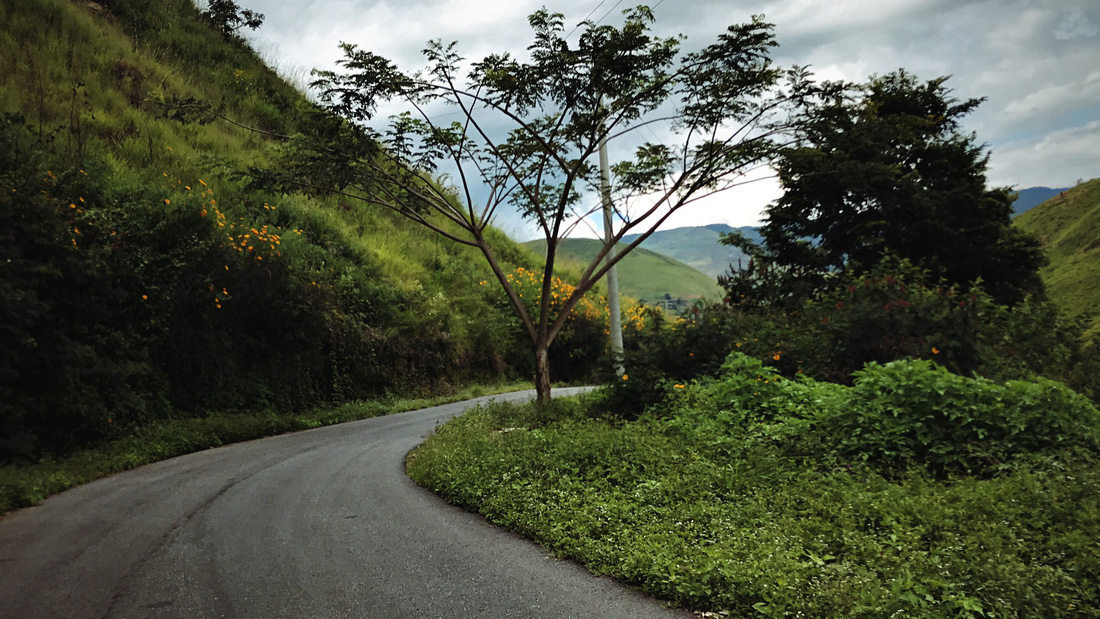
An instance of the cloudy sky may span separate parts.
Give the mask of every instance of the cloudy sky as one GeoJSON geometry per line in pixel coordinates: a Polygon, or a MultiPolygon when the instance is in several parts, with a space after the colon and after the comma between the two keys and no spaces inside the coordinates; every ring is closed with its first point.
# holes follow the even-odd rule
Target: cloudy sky
{"type": "MultiPolygon", "coordinates": [[[[1063,187],[1100,176],[1100,0],[760,0],[752,3],[733,0],[649,0],[656,16],[655,35],[685,34],[684,51],[708,45],[730,24],[748,21],[755,12],[775,24],[779,46],[773,57],[778,63],[808,65],[818,77],[859,81],[903,67],[923,80],[950,74],[948,84],[959,98],[984,97],[988,100],[966,120],[965,127],[991,148],[989,182],[994,185],[1063,187]]],[[[458,42],[461,54],[474,59],[493,52],[522,53],[531,39],[525,16],[544,5],[573,23],[588,19],[619,26],[621,11],[640,2],[636,0],[508,0],[492,3],[482,0],[296,0],[237,0],[240,5],[266,14],[266,22],[250,38],[267,60],[285,74],[305,81],[311,68],[332,68],[341,54],[337,43],[346,41],[394,60],[404,70],[421,66],[419,53],[428,39],[458,42]]],[[[685,211],[667,227],[723,222],[736,226],[756,223],[762,206],[775,196],[776,188],[763,181],[685,211]]],[[[525,235],[516,223],[500,222],[514,235],[525,235]]]]}

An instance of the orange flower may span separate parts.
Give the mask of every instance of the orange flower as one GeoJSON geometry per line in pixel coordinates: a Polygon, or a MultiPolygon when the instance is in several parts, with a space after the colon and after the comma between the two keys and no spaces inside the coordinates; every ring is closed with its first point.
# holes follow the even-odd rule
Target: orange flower
{"type": "Polygon", "coordinates": [[[939,349],[935,347],[931,347],[933,348],[931,349],[933,354],[939,354],[939,349]]]}

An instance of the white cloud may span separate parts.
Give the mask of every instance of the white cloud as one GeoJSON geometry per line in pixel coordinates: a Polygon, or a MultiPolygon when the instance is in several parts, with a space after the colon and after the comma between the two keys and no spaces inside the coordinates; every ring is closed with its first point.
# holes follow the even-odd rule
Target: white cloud
{"type": "Polygon", "coordinates": [[[990,182],[996,185],[1015,185],[1019,187],[1040,186],[1060,187],[1074,185],[1078,179],[1090,180],[1100,175],[1100,119],[1086,124],[1053,132],[1037,140],[1009,143],[995,150],[990,172],[990,182]]]}
{"type": "MultiPolygon", "coordinates": [[[[692,2],[663,1],[656,9],[655,33],[662,36],[686,33],[685,49],[694,49],[713,41],[729,24],[747,21],[753,12],[762,12],[775,26],[780,45],[774,56],[782,64],[810,64],[819,78],[858,81],[903,67],[923,79],[952,74],[948,84],[959,98],[987,97],[988,101],[966,120],[964,128],[992,147],[990,181],[1018,186],[1070,184],[1078,178],[1100,176],[1100,138],[1095,123],[1100,120],[1100,1],[1086,0],[768,0],[752,5],[732,0],[699,0],[692,2]]],[[[274,41],[286,67],[329,68],[339,56],[338,41],[347,41],[395,60],[404,68],[419,66],[419,51],[428,39],[458,40],[462,54],[472,59],[498,50],[522,54],[531,38],[525,17],[545,3],[541,0],[518,0],[490,5],[478,0],[318,0],[311,3],[251,0],[241,3],[268,15],[256,38],[274,41]]],[[[675,218],[676,224],[744,221],[741,204],[767,203],[762,197],[727,200],[724,196],[675,218]]],[[[596,0],[565,0],[548,7],[566,14],[567,29],[587,16],[600,20],[615,4],[596,0]]],[[[633,0],[614,7],[604,22],[617,23],[619,11],[641,0],[633,0]]]]}

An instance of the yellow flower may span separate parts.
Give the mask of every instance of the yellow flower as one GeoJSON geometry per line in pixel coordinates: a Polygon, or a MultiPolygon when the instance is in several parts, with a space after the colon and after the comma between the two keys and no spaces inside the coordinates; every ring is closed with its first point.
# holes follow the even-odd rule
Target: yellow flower
{"type": "Polygon", "coordinates": [[[164,203],[167,205],[170,205],[170,200],[168,199],[164,199],[164,203]]]}
{"type": "Polygon", "coordinates": [[[621,379],[625,381],[628,380],[628,374],[624,374],[621,379]]]}
{"type": "Polygon", "coordinates": [[[773,355],[773,360],[778,361],[780,360],[781,356],[782,355],[778,352],[773,355]]]}
{"type": "Polygon", "coordinates": [[[147,295],[144,295],[143,293],[142,298],[143,300],[147,300],[148,299],[147,295]]]}
{"type": "Polygon", "coordinates": [[[939,354],[939,349],[935,347],[931,347],[933,348],[931,349],[933,354],[939,354]]]}

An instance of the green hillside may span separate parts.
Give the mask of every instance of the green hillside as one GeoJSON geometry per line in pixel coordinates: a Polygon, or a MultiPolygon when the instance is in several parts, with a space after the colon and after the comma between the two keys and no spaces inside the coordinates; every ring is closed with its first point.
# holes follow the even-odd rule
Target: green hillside
{"type": "Polygon", "coordinates": [[[1100,333],[1100,246],[1100,179],[1094,179],[1066,191],[1017,217],[1014,221],[1020,228],[1039,237],[1051,262],[1041,272],[1050,298],[1071,314],[1086,317],[1093,323],[1089,333],[1100,333]]]}
{"type": "MultiPolygon", "coordinates": [[[[390,394],[435,392],[461,381],[526,375],[526,344],[497,288],[477,285],[492,276],[479,255],[391,214],[332,199],[254,190],[244,170],[273,165],[285,146],[267,133],[294,135],[312,104],[266,66],[241,38],[205,22],[191,0],[134,0],[97,3],[63,0],[0,2],[0,326],[0,460],[65,452],[128,433],[160,419],[202,416],[211,411],[269,411],[284,414],[332,403],[390,394]],[[187,101],[205,101],[223,116],[268,133],[249,131],[221,120],[184,113],[187,101]]],[[[533,266],[535,258],[498,232],[493,237],[511,266],[533,266]]]]}
{"type": "MultiPolygon", "coordinates": [[[[716,280],[677,260],[648,249],[638,248],[632,252],[619,263],[618,276],[622,294],[649,302],[664,298],[666,294],[673,298],[697,295],[710,300],[720,299],[723,293],[716,280]]],[[[594,239],[566,239],[560,246],[559,257],[574,266],[586,266],[601,248],[601,242],[594,239]]],[[[531,241],[524,244],[537,255],[545,255],[545,241],[531,241]]]]}
{"type": "MultiPolygon", "coordinates": [[[[741,251],[735,247],[719,244],[720,235],[736,230],[759,242],[759,229],[749,226],[733,228],[725,224],[712,224],[707,226],[687,227],[657,231],[643,242],[644,248],[678,260],[709,276],[713,279],[728,272],[732,264],[735,268],[742,260],[747,266],[747,261],[741,251]]],[[[623,240],[630,243],[638,235],[627,235],[623,240]]]]}

